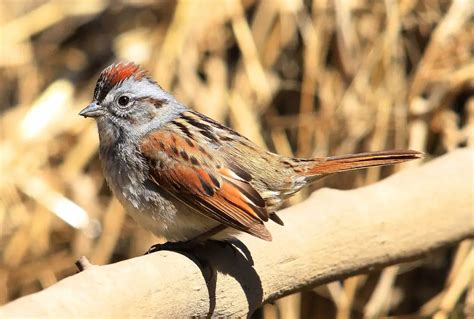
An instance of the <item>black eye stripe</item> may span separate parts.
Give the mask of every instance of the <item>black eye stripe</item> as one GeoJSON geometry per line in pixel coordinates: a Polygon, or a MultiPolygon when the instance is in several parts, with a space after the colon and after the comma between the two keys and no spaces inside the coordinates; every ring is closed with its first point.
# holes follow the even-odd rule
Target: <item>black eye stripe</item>
{"type": "Polygon", "coordinates": [[[150,97],[139,97],[135,99],[139,101],[144,101],[152,104],[157,108],[159,108],[163,106],[167,101],[164,99],[158,99],[150,97]]]}

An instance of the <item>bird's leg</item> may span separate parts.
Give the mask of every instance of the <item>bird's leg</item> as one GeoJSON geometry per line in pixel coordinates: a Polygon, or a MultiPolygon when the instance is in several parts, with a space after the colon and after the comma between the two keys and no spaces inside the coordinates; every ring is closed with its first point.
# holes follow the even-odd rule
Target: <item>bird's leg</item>
{"type": "Polygon", "coordinates": [[[172,251],[187,251],[196,245],[191,245],[191,241],[181,241],[179,242],[167,242],[160,244],[155,244],[151,246],[145,254],[148,254],[165,250],[172,251]]]}
{"type": "Polygon", "coordinates": [[[197,245],[203,243],[211,237],[222,231],[228,227],[222,224],[221,224],[187,241],[175,242],[168,242],[161,244],[156,244],[150,247],[150,249],[144,254],[149,254],[155,252],[164,250],[175,251],[188,251],[197,245]]]}

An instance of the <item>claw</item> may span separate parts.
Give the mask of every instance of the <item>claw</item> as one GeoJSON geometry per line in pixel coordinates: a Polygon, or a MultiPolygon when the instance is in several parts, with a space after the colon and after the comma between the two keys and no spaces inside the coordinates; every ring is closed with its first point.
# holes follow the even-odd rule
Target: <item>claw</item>
{"type": "Polygon", "coordinates": [[[197,243],[193,241],[185,241],[183,242],[168,242],[161,244],[155,244],[151,246],[145,254],[146,255],[152,253],[161,251],[165,250],[170,251],[177,251],[188,252],[193,248],[195,247],[197,243]]]}

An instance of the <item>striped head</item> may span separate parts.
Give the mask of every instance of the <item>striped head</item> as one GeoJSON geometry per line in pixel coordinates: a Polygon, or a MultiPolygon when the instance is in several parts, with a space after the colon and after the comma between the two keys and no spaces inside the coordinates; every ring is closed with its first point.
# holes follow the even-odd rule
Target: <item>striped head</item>
{"type": "Polygon", "coordinates": [[[102,140],[102,131],[107,131],[108,136],[112,135],[117,137],[121,134],[134,135],[139,135],[172,119],[181,111],[186,108],[177,102],[172,95],[162,89],[149,75],[144,69],[133,63],[117,63],[108,67],[101,72],[95,88],[92,103],[82,110],[79,114],[85,117],[92,117],[96,119],[99,127],[99,134],[102,140]]]}

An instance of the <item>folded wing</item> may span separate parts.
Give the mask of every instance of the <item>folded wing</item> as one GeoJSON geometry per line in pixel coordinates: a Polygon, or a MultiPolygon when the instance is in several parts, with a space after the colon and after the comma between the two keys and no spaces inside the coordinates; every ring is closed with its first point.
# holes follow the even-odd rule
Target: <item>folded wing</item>
{"type": "Polygon", "coordinates": [[[268,214],[265,202],[258,192],[251,184],[251,176],[234,163],[224,162],[217,156],[213,156],[214,150],[204,145],[200,145],[175,131],[163,129],[157,129],[144,136],[140,143],[140,152],[148,162],[150,167],[150,178],[162,188],[194,210],[225,225],[248,233],[266,240],[271,240],[271,235],[263,223],[268,220],[268,214]]]}

